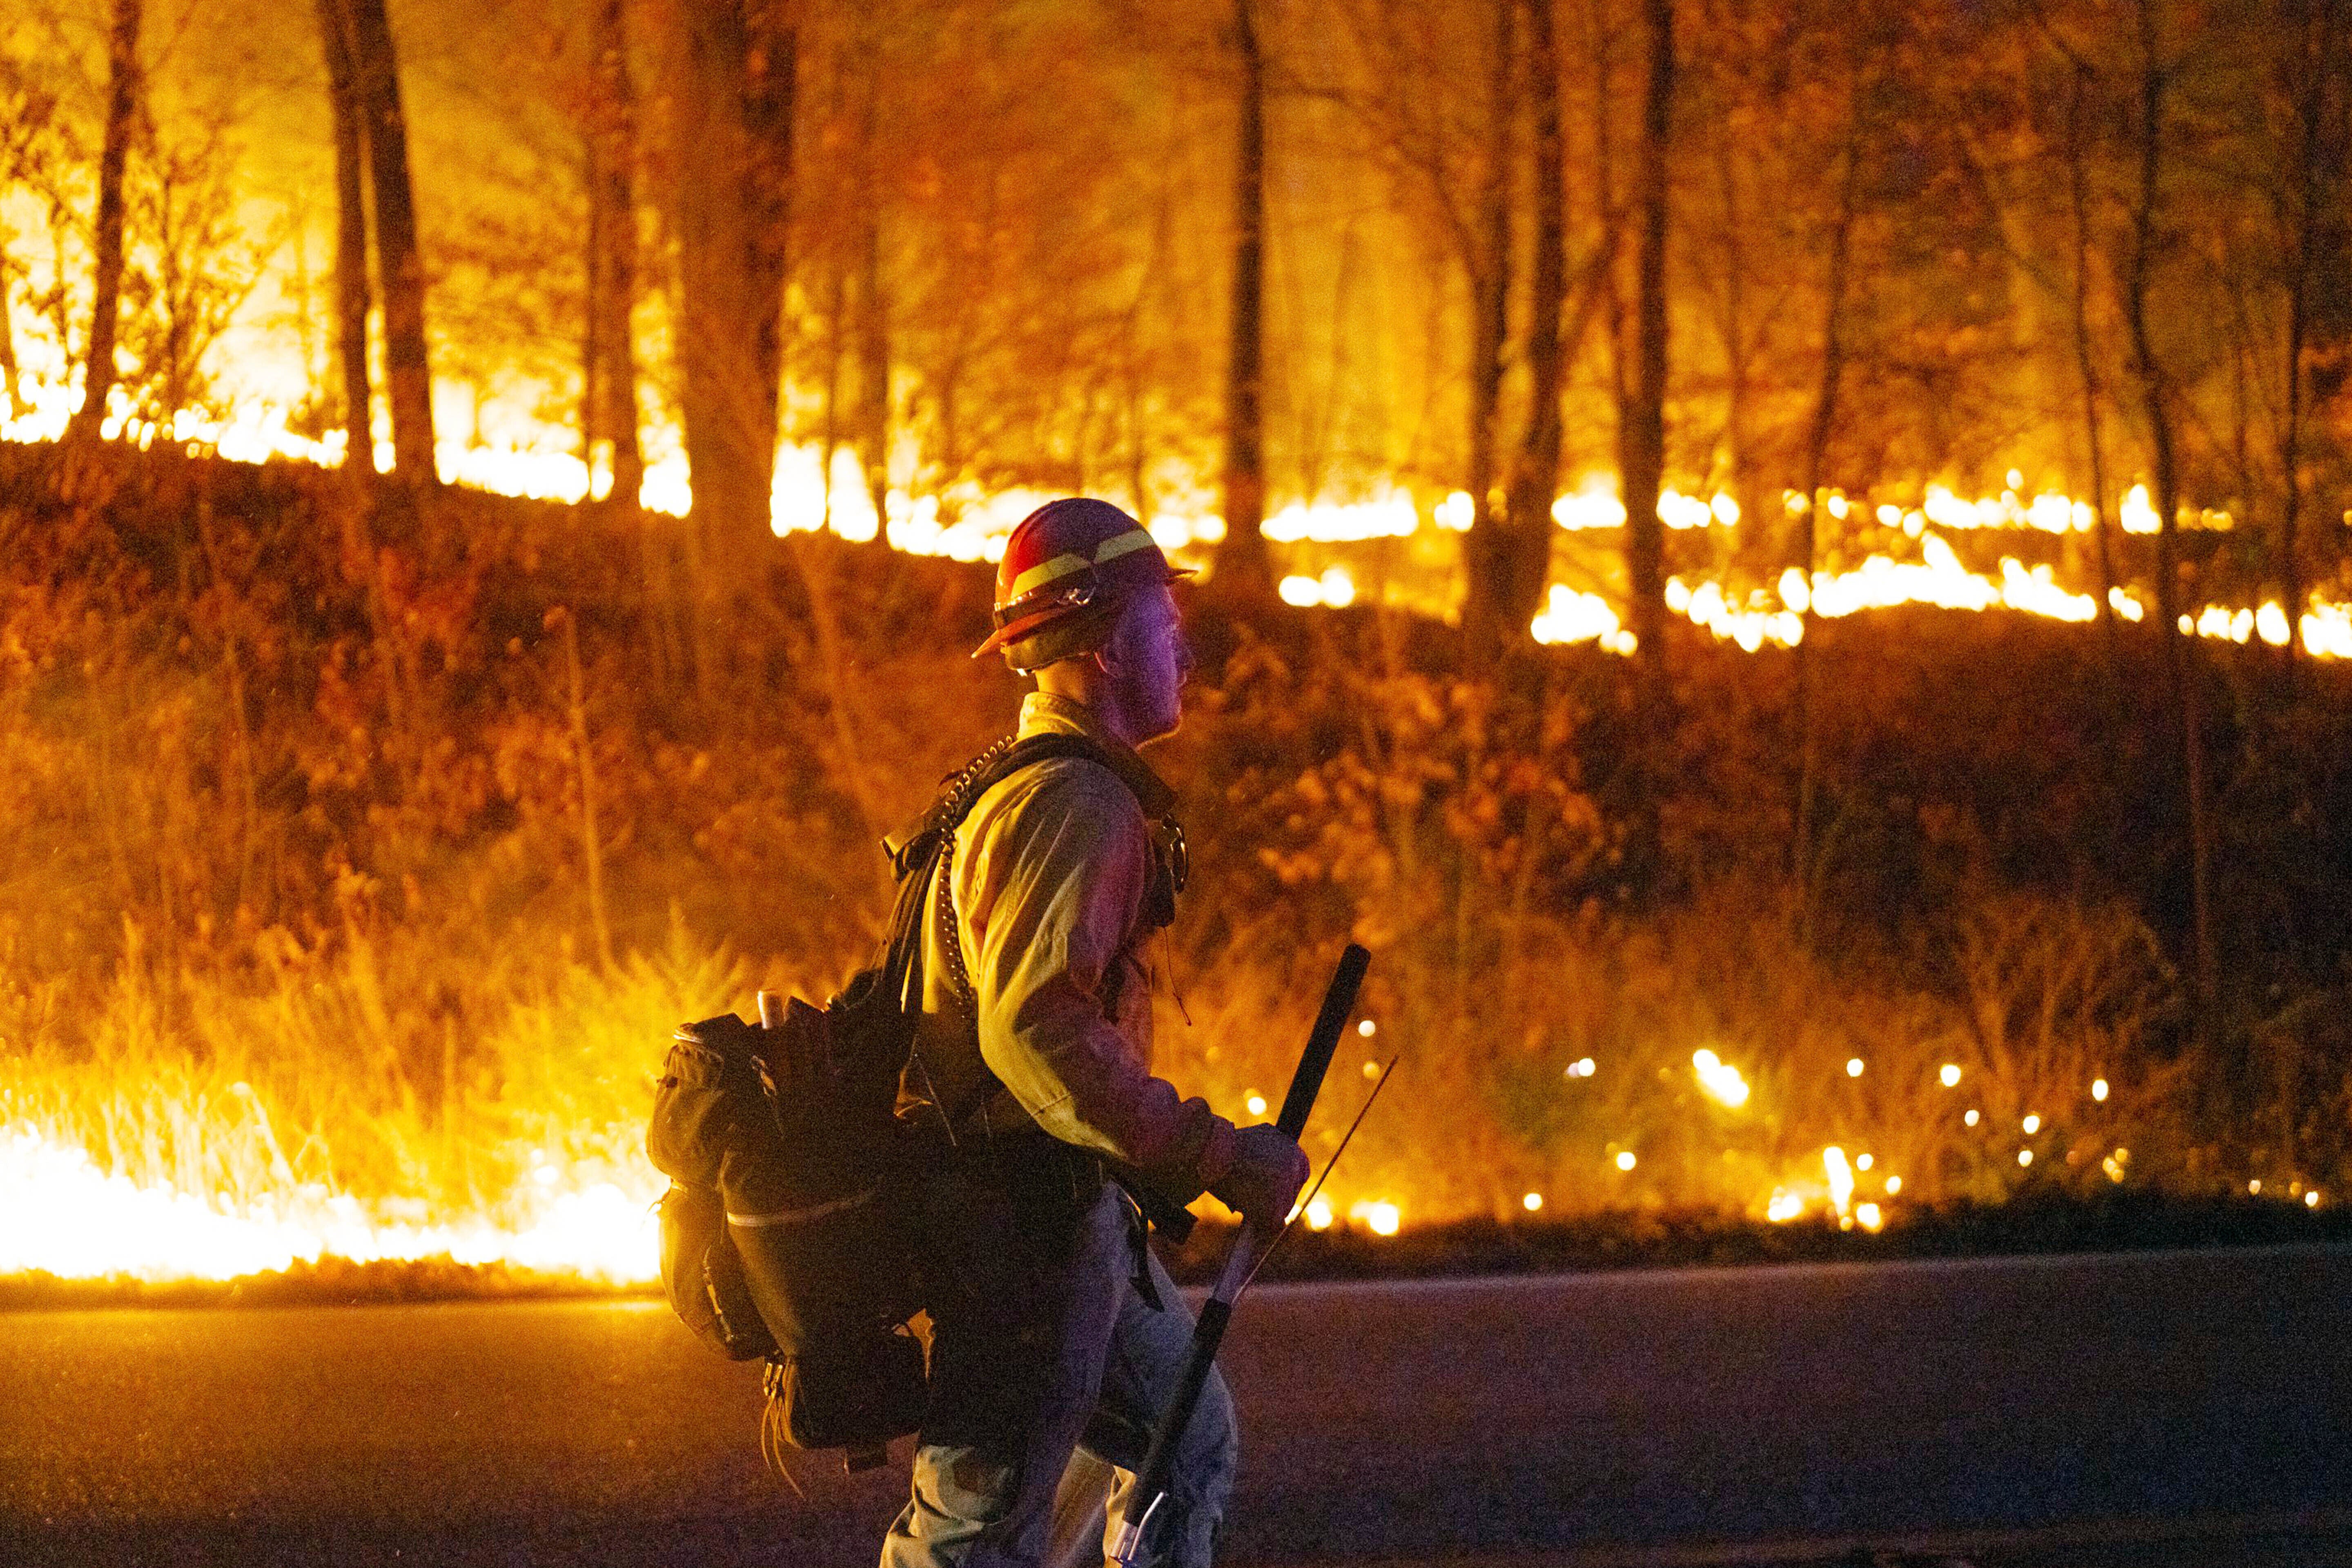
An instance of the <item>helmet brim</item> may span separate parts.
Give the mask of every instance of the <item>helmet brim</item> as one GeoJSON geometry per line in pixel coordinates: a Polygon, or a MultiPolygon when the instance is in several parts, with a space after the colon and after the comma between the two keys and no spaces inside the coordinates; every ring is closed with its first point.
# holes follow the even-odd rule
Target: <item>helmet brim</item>
{"type": "Polygon", "coordinates": [[[995,629],[970,656],[974,658],[1006,649],[1060,623],[1114,607],[1119,595],[1150,581],[1171,584],[1195,576],[1197,569],[1163,563],[1160,574],[1139,581],[1107,583],[1114,591],[1108,598],[1052,603],[1016,616],[995,629]]]}

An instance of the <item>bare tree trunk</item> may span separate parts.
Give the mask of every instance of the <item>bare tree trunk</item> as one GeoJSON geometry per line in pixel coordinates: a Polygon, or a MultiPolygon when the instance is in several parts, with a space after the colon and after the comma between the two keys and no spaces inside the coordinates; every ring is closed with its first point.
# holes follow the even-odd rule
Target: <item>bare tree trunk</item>
{"type": "Polygon", "coordinates": [[[2304,495],[2301,471],[2305,377],[2304,356],[2309,331],[2310,296],[2320,230],[2320,189],[2324,152],[2326,90],[2336,51],[2338,6],[2335,0],[2316,0],[2300,19],[2302,36],[2293,47],[2303,73],[2296,106],[2300,144],[2296,207],[2290,224],[2293,237],[2289,258],[2289,309],[2285,353],[2286,409],[2279,438],[2284,494],[2280,542],[2280,574],[2288,633],[2284,654],[2291,691],[2297,674],[2299,633],[2305,598],[2298,533],[2304,495]]]}
{"type": "Polygon", "coordinates": [[[1234,46],[1241,68],[1234,182],[1234,272],[1230,304],[1223,484],[1224,536],[1214,557],[1218,579],[1243,595],[1261,594],[1271,586],[1274,570],[1262,531],[1265,500],[1263,417],[1263,303],[1265,260],[1265,64],[1252,0],[1234,0],[1234,46]]]}
{"type": "Polygon", "coordinates": [[[6,230],[0,226],[0,391],[5,391],[10,416],[22,416],[27,410],[22,395],[20,369],[13,336],[12,314],[5,305],[11,296],[8,279],[11,263],[5,252],[6,230]]]}
{"type": "Polygon", "coordinates": [[[1471,271],[1473,317],[1467,413],[1467,490],[1473,501],[1472,524],[1467,541],[1468,599],[1464,610],[1465,623],[1482,642],[1507,634],[1507,621],[1500,595],[1509,552],[1502,538],[1507,523],[1496,513],[1497,416],[1504,376],[1511,247],[1510,182],[1516,112],[1517,0],[1492,0],[1494,27],[1487,103],[1486,165],[1477,201],[1475,247],[1471,271]]]}
{"type": "Polygon", "coordinates": [[[602,839],[591,734],[587,721],[587,695],[580,654],[576,616],[561,605],[551,615],[562,618],[570,694],[570,728],[581,798],[581,828],[592,930],[600,960],[608,967],[614,959],[604,879],[602,839]]]}
{"type": "Polygon", "coordinates": [[[1664,529],[1656,509],[1664,479],[1664,406],[1668,363],[1666,252],[1669,204],[1667,157],[1675,74],[1674,0],[1643,0],[1646,81],[1634,199],[1639,216],[1636,258],[1636,345],[1630,387],[1622,401],[1618,445],[1626,531],[1632,622],[1653,706],[1664,699],[1664,529]]]}
{"type": "Polygon", "coordinates": [[[595,115],[591,142],[591,338],[595,347],[591,373],[596,400],[590,412],[589,439],[611,442],[612,500],[627,508],[636,508],[644,477],[633,319],[637,292],[637,235],[635,201],[636,108],[634,86],[627,68],[624,0],[599,0],[593,16],[595,57],[595,115]]]}
{"type": "Polygon", "coordinates": [[[2101,391],[2089,322],[2089,300],[2092,244],[2085,115],[2089,68],[2078,62],[2068,112],[2068,151],[2074,248],[2072,329],[2083,406],[2093,500],[2095,550],[2100,576],[2099,614],[2111,679],[2120,673],[2118,621],[2114,603],[2117,584],[2114,561],[2100,406],[2101,391]]]}
{"type": "Polygon", "coordinates": [[[1530,405],[1507,500],[1504,565],[1491,596],[1504,625],[1524,637],[1541,603],[1549,573],[1552,531],[1551,509],[1557,495],[1564,432],[1561,401],[1569,346],[1562,331],[1567,295],[1565,174],[1555,0],[1527,0],[1528,18],[1528,66],[1533,137],[1534,248],[1527,352],[1530,405]]]}
{"type": "Polygon", "coordinates": [[[1748,274],[1745,226],[1748,216],[1739,183],[1748,150],[1733,148],[1729,136],[1718,132],[1711,139],[1718,195],[1723,209],[1723,298],[1720,330],[1726,359],[1725,427],[1734,497],[1745,517],[1760,519],[1766,515],[1757,499],[1757,451],[1750,414],[1754,362],[1758,335],[1747,331],[1748,274]]]}
{"type": "Polygon", "coordinates": [[[142,0],[112,0],[109,46],[109,90],[100,170],[94,238],[95,266],[92,315],[85,364],[84,402],[68,426],[69,438],[95,439],[101,431],[109,396],[117,381],[115,356],[124,252],[124,179],[131,136],[141,89],[138,51],[142,0]]]}
{"type": "Polygon", "coordinates": [[[367,322],[371,301],[368,274],[364,133],[346,12],[341,0],[317,0],[316,9],[328,77],[337,194],[337,222],[334,277],[337,331],[337,361],[341,383],[346,445],[345,471],[364,479],[374,477],[367,322]]]}
{"type": "Polygon", "coordinates": [[[370,168],[378,274],[383,300],[386,375],[394,452],[394,476],[412,485],[431,485],[436,479],[430,377],[425,334],[425,279],[419,247],[394,47],[383,0],[344,0],[357,95],[362,109],[370,168]]]}
{"type": "Polygon", "coordinates": [[[1831,233],[1823,311],[1822,368],[1807,437],[1802,510],[1800,515],[1798,563],[1807,587],[1800,637],[1795,648],[1794,717],[1799,750],[1799,781],[1791,868],[1803,889],[1811,886],[1812,839],[1816,807],[1819,737],[1813,693],[1818,622],[1810,595],[1818,557],[1818,516],[1823,503],[1829,451],[1834,435],[1846,353],[1845,319],[1853,230],[1856,222],[1861,163],[1861,105],[1851,102],[1836,210],[1831,233]]]}
{"type": "Polygon", "coordinates": [[[599,443],[603,438],[603,327],[607,215],[601,195],[602,170],[595,133],[592,126],[586,140],[583,174],[587,201],[583,258],[586,282],[583,304],[581,350],[582,391],[579,408],[580,459],[593,479],[599,443]]]}
{"type": "Polygon", "coordinates": [[[869,63],[864,86],[860,155],[864,176],[860,207],[858,382],[860,396],[860,437],[866,480],[877,521],[876,545],[887,542],[887,505],[891,426],[889,331],[883,279],[880,183],[876,174],[873,153],[881,86],[877,70],[869,63]]]}
{"type": "Polygon", "coordinates": [[[2214,1040],[2218,967],[2211,918],[2210,829],[2193,629],[2180,630],[2177,526],[2179,500],[2169,379],[2153,347],[2149,307],[2158,230],[2168,70],[2160,58],[2156,0],[2137,0],[2137,16],[2141,56],[2140,114],[2134,129],[2139,142],[2138,184],[2134,214],[2134,239],[2127,269],[2126,300],[2135,364],[2149,429],[2158,495],[2157,630],[2163,648],[2168,693],[2182,756],[2190,854],[2195,1019],[2199,1039],[2210,1048],[2214,1040]]]}
{"type": "Polygon", "coordinates": [[[833,471],[835,455],[841,444],[841,381],[845,356],[846,313],[847,308],[846,268],[836,257],[829,259],[824,383],[820,434],[824,527],[830,531],[835,522],[833,471]]]}
{"type": "Polygon", "coordinates": [[[777,430],[786,229],[792,175],[796,37],[782,0],[697,0],[675,6],[679,78],[670,97],[678,119],[673,136],[681,164],[677,187],[683,309],[680,338],[685,437],[693,484],[695,525],[706,556],[704,594],[718,592],[709,571],[728,572],[768,532],[777,430]]]}

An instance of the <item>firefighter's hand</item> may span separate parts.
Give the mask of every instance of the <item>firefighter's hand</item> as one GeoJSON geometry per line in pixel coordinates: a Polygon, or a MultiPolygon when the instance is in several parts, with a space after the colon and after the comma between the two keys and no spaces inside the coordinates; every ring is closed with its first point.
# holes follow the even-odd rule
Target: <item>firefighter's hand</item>
{"type": "Polygon", "coordinates": [[[1285,1223],[1310,1171],[1307,1158],[1296,1142],[1272,1123],[1238,1128],[1232,1164],[1210,1190],[1219,1199],[1264,1229],[1278,1227],[1285,1223]]]}

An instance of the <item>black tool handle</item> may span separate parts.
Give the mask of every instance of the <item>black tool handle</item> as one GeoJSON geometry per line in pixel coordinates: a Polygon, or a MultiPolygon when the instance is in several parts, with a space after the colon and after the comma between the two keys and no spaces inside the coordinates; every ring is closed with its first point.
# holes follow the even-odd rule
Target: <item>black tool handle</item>
{"type": "Polygon", "coordinates": [[[1354,1009],[1370,959],[1368,950],[1351,942],[1342,953],[1276,1123],[1294,1142],[1301,1137],[1340,1037],[1354,1009]]]}
{"type": "MultiPolygon", "coordinates": [[[[1167,1493],[1175,1447],[1188,1425],[1214,1363],[1236,1297],[1248,1277],[1258,1242],[1255,1226],[1244,1220],[1211,1297],[1202,1304],[1185,1364],[1172,1398],[1156,1424],[1147,1454],[1129,1497],[1128,1513],[1111,1553],[1121,1564],[1132,1564],[1140,1552],[1144,1527],[1167,1493]]],[[[1353,1010],[1371,956],[1362,946],[1351,943],[1343,953],[1285,1099],[1276,1125],[1295,1141],[1302,1134],[1339,1040],[1353,1010]]]]}

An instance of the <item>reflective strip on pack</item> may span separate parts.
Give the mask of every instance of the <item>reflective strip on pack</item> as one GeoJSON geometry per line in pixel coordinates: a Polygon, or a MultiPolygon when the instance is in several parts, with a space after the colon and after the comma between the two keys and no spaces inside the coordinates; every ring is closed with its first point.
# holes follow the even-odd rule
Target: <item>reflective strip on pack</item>
{"type": "Polygon", "coordinates": [[[877,1196],[879,1187],[878,1184],[849,1197],[827,1202],[799,1209],[777,1211],[755,1215],[740,1215],[730,1212],[726,1215],[729,1225],[747,1228],[761,1228],[804,1223],[864,1205],[877,1196]]]}

